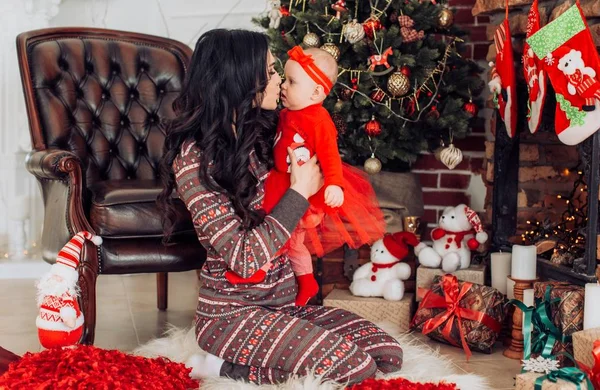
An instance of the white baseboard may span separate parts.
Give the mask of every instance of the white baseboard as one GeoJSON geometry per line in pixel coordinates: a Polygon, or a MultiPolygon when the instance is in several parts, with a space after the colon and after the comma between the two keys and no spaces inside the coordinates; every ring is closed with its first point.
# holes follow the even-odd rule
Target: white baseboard
{"type": "Polygon", "coordinates": [[[26,259],[20,260],[2,259],[0,262],[0,280],[5,279],[38,279],[50,270],[51,265],[40,259],[26,259]]]}

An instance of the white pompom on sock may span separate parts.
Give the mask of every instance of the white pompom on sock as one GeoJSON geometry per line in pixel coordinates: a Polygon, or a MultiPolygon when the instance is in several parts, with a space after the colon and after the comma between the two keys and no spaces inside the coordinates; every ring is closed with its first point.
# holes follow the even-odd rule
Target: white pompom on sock
{"type": "Polygon", "coordinates": [[[190,376],[193,379],[199,379],[211,377],[216,377],[220,376],[221,368],[224,362],[224,360],[214,355],[206,353],[202,354],[193,354],[185,363],[185,366],[192,369],[190,376]]]}

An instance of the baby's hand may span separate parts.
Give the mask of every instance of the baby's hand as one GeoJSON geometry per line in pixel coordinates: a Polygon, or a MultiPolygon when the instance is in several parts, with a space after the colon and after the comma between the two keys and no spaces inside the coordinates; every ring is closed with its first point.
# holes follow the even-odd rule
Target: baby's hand
{"type": "Polygon", "coordinates": [[[344,194],[342,188],[336,185],[330,185],[326,188],[324,196],[326,205],[330,207],[339,207],[343,204],[344,200],[344,194]]]}

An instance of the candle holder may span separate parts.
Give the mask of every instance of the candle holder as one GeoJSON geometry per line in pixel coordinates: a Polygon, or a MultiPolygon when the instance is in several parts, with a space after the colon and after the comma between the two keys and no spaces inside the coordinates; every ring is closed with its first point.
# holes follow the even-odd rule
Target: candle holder
{"type": "MultiPolygon", "coordinates": [[[[523,312],[517,307],[515,307],[512,319],[512,329],[511,334],[512,338],[509,347],[502,353],[505,357],[519,360],[523,359],[524,341],[524,337],[522,331],[523,312]]],[[[515,282],[514,291],[514,298],[522,302],[523,302],[524,289],[525,290],[533,287],[533,283],[538,280],[537,278],[532,280],[522,280],[508,277],[515,282]]]]}

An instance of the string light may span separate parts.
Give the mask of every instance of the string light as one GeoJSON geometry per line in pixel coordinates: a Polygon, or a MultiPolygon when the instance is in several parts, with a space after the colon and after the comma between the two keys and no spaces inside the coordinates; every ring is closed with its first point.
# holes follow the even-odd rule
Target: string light
{"type": "Polygon", "coordinates": [[[582,170],[577,170],[578,178],[574,181],[572,191],[567,195],[557,195],[556,198],[565,202],[566,209],[562,214],[559,221],[553,222],[547,219],[543,221],[526,220],[527,228],[521,236],[521,240],[525,243],[533,244],[539,241],[547,239],[556,241],[556,249],[552,253],[559,256],[561,252],[567,252],[574,258],[581,258],[585,253],[585,238],[584,234],[588,219],[586,214],[587,210],[587,195],[582,193],[587,191],[587,186],[584,181],[584,174],[582,170]]]}

